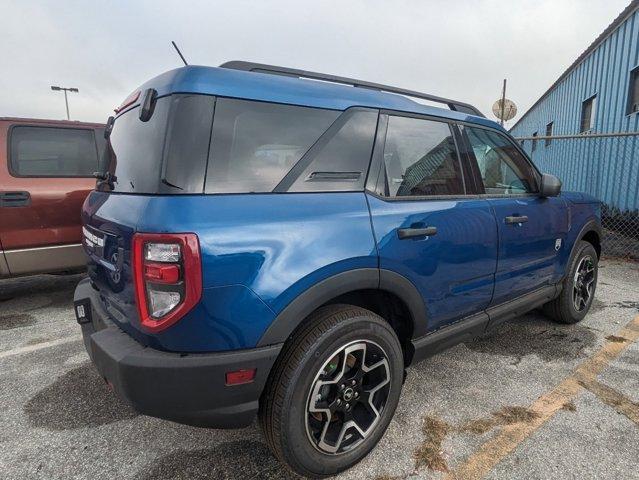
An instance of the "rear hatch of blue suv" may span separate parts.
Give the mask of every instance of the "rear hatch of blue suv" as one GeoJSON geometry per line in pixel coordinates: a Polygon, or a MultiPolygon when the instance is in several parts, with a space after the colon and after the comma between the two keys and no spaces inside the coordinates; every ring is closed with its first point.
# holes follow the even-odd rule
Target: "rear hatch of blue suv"
{"type": "Polygon", "coordinates": [[[96,190],[87,198],[82,211],[84,247],[89,257],[88,266],[89,277],[75,291],[75,309],[83,331],[87,350],[98,370],[112,386],[140,412],[185,423],[205,426],[234,427],[250,423],[257,409],[257,402],[269,371],[280,349],[279,345],[254,348],[259,325],[272,319],[272,311],[248,289],[232,282],[225,276],[203,280],[202,246],[198,231],[202,222],[219,229],[227,221],[230,210],[228,202],[204,202],[202,197],[215,98],[202,95],[170,95],[159,97],[154,89],[144,89],[126,100],[107,128],[107,146],[96,190]],[[222,325],[231,310],[246,320],[258,319],[252,324],[253,332],[233,333],[243,325],[222,325]],[[203,300],[204,285],[214,287],[203,300]]]}

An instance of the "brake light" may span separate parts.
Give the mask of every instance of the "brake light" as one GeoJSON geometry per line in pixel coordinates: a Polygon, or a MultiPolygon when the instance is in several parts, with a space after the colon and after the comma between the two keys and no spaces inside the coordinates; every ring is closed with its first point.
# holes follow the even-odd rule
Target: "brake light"
{"type": "Polygon", "coordinates": [[[114,111],[116,114],[135,103],[138,99],[140,95],[140,91],[137,91],[132,93],[123,101],[121,105],[114,109],[114,111]]]}
{"type": "Polygon", "coordinates": [[[136,300],[141,326],[150,333],[157,333],[173,325],[197,304],[201,297],[202,289],[202,279],[200,250],[197,235],[190,233],[168,234],[156,234],[138,233],[133,236],[132,247],[132,261],[136,300]]]}

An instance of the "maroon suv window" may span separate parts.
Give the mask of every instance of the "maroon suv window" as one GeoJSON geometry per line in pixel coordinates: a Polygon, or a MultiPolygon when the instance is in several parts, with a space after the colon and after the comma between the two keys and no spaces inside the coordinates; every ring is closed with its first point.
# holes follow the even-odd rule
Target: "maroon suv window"
{"type": "Polygon", "coordinates": [[[98,168],[98,157],[93,129],[81,129],[29,126],[16,126],[11,129],[10,138],[10,162],[11,172],[14,176],[39,177],[91,177],[98,168]]]}

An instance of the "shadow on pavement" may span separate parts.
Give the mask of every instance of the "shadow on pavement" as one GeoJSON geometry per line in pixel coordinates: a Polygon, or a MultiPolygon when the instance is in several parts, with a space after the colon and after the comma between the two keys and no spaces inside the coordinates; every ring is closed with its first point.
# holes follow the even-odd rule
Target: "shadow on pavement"
{"type": "Polygon", "coordinates": [[[32,315],[26,314],[0,314],[0,330],[7,330],[33,325],[36,323],[36,319],[32,315]]]}
{"type": "Polygon", "coordinates": [[[528,315],[514,321],[508,322],[486,336],[466,343],[467,348],[479,352],[512,357],[519,359],[527,355],[535,354],[544,361],[563,360],[582,357],[586,348],[595,345],[597,337],[588,327],[579,324],[571,325],[561,325],[553,323],[549,320],[536,319],[528,315]]]}
{"type": "Polygon", "coordinates": [[[113,392],[109,388],[89,362],[61,376],[51,384],[40,391],[25,404],[24,411],[33,426],[53,430],[64,430],[97,426],[132,418],[138,415],[130,406],[125,403],[113,392]]]}
{"type": "Polygon", "coordinates": [[[83,272],[79,274],[65,275],[41,275],[22,277],[11,279],[0,280],[0,302],[41,294],[53,294],[52,303],[56,306],[66,300],[72,300],[75,287],[85,275],[83,272]]]}
{"type": "Polygon", "coordinates": [[[190,450],[177,450],[165,456],[156,459],[143,471],[136,476],[135,480],[161,480],[186,479],[190,480],[209,479],[223,480],[232,479],[292,479],[297,478],[278,462],[263,443],[248,440],[222,443],[210,449],[190,450]]]}

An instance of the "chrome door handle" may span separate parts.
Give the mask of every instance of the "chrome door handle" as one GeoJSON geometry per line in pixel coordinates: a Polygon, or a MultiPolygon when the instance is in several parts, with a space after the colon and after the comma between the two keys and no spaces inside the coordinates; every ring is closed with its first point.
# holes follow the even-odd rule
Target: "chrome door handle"
{"type": "Polygon", "coordinates": [[[399,240],[404,239],[423,236],[432,236],[437,234],[437,227],[426,227],[424,228],[402,228],[397,230],[399,240]]]}
{"type": "Polygon", "coordinates": [[[505,223],[508,224],[517,224],[524,223],[528,221],[528,216],[509,216],[505,217],[505,223]]]}

